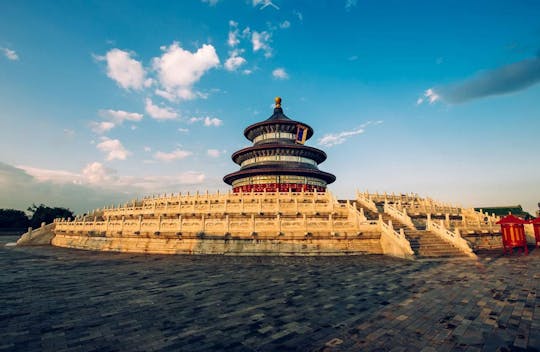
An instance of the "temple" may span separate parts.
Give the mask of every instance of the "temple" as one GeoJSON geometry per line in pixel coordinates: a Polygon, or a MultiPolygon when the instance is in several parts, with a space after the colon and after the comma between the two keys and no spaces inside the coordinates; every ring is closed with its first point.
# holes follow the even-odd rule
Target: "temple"
{"type": "Polygon", "coordinates": [[[232,160],[241,167],[239,171],[226,175],[223,180],[233,187],[233,192],[276,192],[325,191],[327,185],[335,181],[335,175],[318,170],[318,165],[326,160],[326,154],[320,150],[303,144],[313,136],[313,129],[307,124],[292,120],[284,114],[281,105],[281,98],[277,96],[273,113],[268,119],[248,126],[244,131],[244,136],[254,144],[236,152],[232,156],[232,160]]]}
{"type": "MultiPolygon", "coordinates": [[[[352,255],[377,254],[409,259],[432,257],[456,257],[475,258],[475,251],[503,247],[499,216],[481,209],[465,208],[440,202],[413,194],[397,194],[358,192],[353,199],[337,199],[326,187],[337,179],[332,174],[319,170],[318,165],[326,160],[324,151],[304,145],[315,133],[309,125],[289,118],[283,112],[280,98],[276,98],[274,112],[268,119],[248,126],[243,133],[253,145],[233,153],[232,160],[240,166],[239,170],[225,176],[222,180],[232,187],[228,192],[206,192],[167,194],[132,200],[124,204],[107,206],[78,215],[73,219],[57,219],[52,223],[35,230],[31,229],[18,240],[19,245],[44,244],[49,243],[56,246],[91,250],[175,254],[269,255],[352,255]]],[[[520,242],[511,237],[506,246],[526,246],[526,242],[540,244],[540,217],[536,223],[523,222],[520,242]]]]}

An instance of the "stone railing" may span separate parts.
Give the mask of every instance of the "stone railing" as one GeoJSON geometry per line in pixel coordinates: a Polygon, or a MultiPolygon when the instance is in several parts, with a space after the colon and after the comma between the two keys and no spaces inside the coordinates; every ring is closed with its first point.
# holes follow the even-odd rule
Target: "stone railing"
{"type": "Polygon", "coordinates": [[[482,223],[486,223],[490,222],[495,223],[499,220],[500,220],[500,217],[496,216],[493,214],[490,215],[487,213],[482,212],[474,210],[474,208],[464,208],[466,209],[462,209],[462,215],[464,220],[471,221],[476,221],[482,223]]]}
{"type": "Polygon", "coordinates": [[[414,258],[414,252],[411,247],[410,243],[407,239],[402,228],[399,232],[395,231],[390,221],[387,225],[381,218],[378,222],[380,227],[381,235],[381,244],[384,254],[410,259],[414,258]]]}
{"type": "Polygon", "coordinates": [[[389,193],[383,192],[385,193],[370,193],[367,191],[363,192],[357,192],[357,194],[361,194],[364,198],[370,199],[375,202],[389,202],[393,203],[402,202],[407,203],[415,201],[419,199],[418,195],[413,193],[401,194],[389,193]]]}
{"type": "Polygon", "coordinates": [[[248,236],[254,233],[261,233],[278,235],[282,233],[290,234],[296,237],[305,235],[309,233],[353,235],[358,234],[361,223],[358,215],[348,214],[338,214],[330,213],[326,215],[302,214],[291,216],[282,216],[279,213],[265,216],[256,214],[240,216],[219,215],[209,216],[202,213],[198,216],[188,215],[181,215],[174,217],[165,217],[159,216],[151,218],[145,218],[141,215],[135,218],[123,216],[119,219],[106,218],[102,221],[95,220],[69,221],[59,219],[55,220],[55,231],[59,233],[78,233],[82,235],[109,236],[136,236],[142,233],[153,234],[165,233],[193,235],[199,233],[214,235],[223,235],[229,233],[240,236],[248,236]]]}
{"type": "Polygon", "coordinates": [[[467,241],[460,236],[459,231],[453,232],[445,228],[442,220],[438,223],[428,218],[426,226],[426,230],[430,231],[434,233],[444,240],[450,243],[464,253],[473,258],[476,258],[476,255],[474,254],[467,241]]]}
{"type": "Polygon", "coordinates": [[[125,216],[190,213],[194,214],[213,213],[268,213],[333,212],[337,204],[330,192],[281,193],[275,192],[265,193],[232,193],[218,194],[165,196],[160,198],[149,198],[142,201],[133,201],[117,207],[111,206],[89,212],[89,217],[96,215],[105,217],[110,216],[118,217],[125,216]]]}
{"type": "Polygon", "coordinates": [[[384,212],[400,222],[406,226],[412,229],[415,229],[415,226],[411,219],[407,214],[406,209],[403,209],[403,211],[401,211],[395,207],[385,202],[384,207],[384,212]]]}
{"type": "Polygon", "coordinates": [[[378,209],[376,205],[373,201],[373,200],[368,197],[365,193],[361,193],[357,191],[356,194],[358,203],[362,206],[369,210],[373,212],[378,213],[378,209]]]}

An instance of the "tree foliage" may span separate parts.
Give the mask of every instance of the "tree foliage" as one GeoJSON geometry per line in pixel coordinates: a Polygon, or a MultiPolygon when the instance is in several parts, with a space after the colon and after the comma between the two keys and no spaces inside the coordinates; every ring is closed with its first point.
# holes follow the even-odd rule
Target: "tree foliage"
{"type": "Polygon", "coordinates": [[[47,224],[52,223],[55,218],[73,218],[73,212],[67,208],[57,207],[52,208],[41,204],[37,207],[34,203],[28,210],[32,215],[30,219],[30,225],[34,228],[40,227],[42,222],[44,222],[47,224]]]}
{"type": "Polygon", "coordinates": [[[24,228],[28,227],[30,222],[28,217],[24,212],[20,210],[10,209],[0,209],[0,228],[24,228]]]}

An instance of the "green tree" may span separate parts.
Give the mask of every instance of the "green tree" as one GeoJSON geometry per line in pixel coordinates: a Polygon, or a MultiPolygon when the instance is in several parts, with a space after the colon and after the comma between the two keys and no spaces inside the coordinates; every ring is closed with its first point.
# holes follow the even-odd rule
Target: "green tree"
{"type": "Polygon", "coordinates": [[[24,212],[20,210],[10,209],[0,209],[0,228],[25,228],[29,226],[29,220],[27,216],[24,212]]]}
{"type": "Polygon", "coordinates": [[[34,228],[40,227],[42,222],[44,222],[47,224],[52,223],[55,218],[63,218],[74,217],[73,212],[67,208],[57,207],[52,208],[41,204],[37,207],[34,203],[28,210],[32,215],[30,219],[30,225],[34,228]]]}

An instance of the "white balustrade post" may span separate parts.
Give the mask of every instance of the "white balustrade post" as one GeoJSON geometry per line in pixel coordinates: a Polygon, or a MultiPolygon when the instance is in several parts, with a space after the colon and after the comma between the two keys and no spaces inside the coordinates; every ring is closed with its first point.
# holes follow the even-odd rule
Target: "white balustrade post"
{"type": "Polygon", "coordinates": [[[183,223],[183,219],[181,213],[178,217],[179,229],[180,234],[182,231],[183,225],[182,227],[183,223]]]}
{"type": "Polygon", "coordinates": [[[334,235],[335,231],[334,233],[334,224],[333,215],[331,212],[328,216],[328,220],[330,227],[330,234],[333,235],[334,235]]]}

